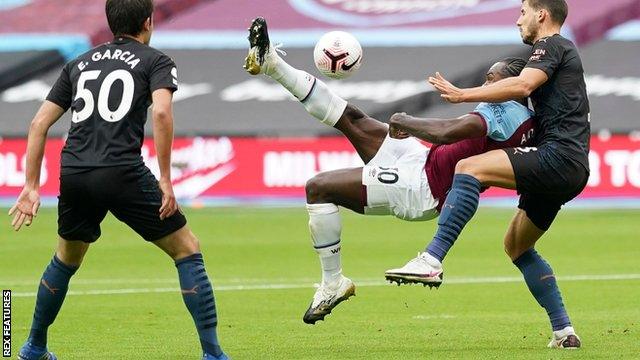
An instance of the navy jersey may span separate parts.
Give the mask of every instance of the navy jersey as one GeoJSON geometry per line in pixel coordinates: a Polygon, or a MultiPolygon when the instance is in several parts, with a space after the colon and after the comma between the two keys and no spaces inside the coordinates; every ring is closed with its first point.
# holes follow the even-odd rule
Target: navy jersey
{"type": "Polygon", "coordinates": [[[177,72],[175,64],[169,57],[159,51],[128,37],[117,37],[112,42],[101,45],[80,56],[65,65],[60,76],[46,98],[66,110],[70,108],[72,112],[72,121],[67,140],[62,151],[61,164],[63,174],[72,172],[79,168],[90,168],[142,164],[141,149],[144,137],[144,125],[146,121],[148,108],[151,104],[151,94],[158,89],[165,88],[173,91],[177,90],[177,72]]]}
{"type": "Polygon", "coordinates": [[[539,128],[537,140],[537,145],[549,144],[558,153],[583,165],[585,169],[589,168],[588,159],[590,135],[589,106],[582,63],[575,45],[569,40],[557,34],[552,36],[540,39],[533,47],[532,54],[526,67],[539,69],[545,72],[549,80],[533,92],[530,97],[536,114],[536,118],[539,128]]]}
{"type": "Polygon", "coordinates": [[[439,200],[438,211],[444,203],[446,196],[452,184],[456,164],[463,159],[493,150],[514,147],[528,146],[534,135],[534,127],[533,112],[523,105],[515,101],[509,101],[502,103],[482,103],[477,106],[473,113],[481,117],[486,129],[486,136],[462,140],[452,144],[434,145],[430,150],[425,167],[431,191],[435,198],[439,200]]]}

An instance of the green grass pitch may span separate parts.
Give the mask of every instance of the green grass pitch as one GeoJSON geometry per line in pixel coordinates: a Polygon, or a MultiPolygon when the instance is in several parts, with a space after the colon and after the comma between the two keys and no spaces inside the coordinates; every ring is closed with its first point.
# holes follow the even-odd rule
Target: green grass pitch
{"type": "MultiPolygon", "coordinates": [[[[639,359],[640,351],[640,212],[565,210],[537,247],[555,270],[570,315],[583,342],[583,348],[573,352],[546,349],[550,331],[546,315],[530,295],[517,270],[502,252],[502,237],[513,211],[481,208],[462,235],[445,263],[445,282],[438,291],[416,286],[397,286],[384,283],[383,272],[412,258],[429,241],[437,223],[407,223],[391,218],[362,217],[343,210],[343,272],[358,284],[357,296],[339,306],[325,321],[312,326],[304,324],[301,318],[311,300],[320,272],[316,255],[311,247],[304,209],[223,208],[185,211],[192,229],[200,239],[209,275],[215,285],[219,319],[219,335],[224,349],[236,360],[254,359],[639,359]]],[[[197,335],[179,293],[175,268],[167,256],[110,216],[103,222],[103,236],[90,250],[81,269],[72,280],[69,294],[57,320],[49,332],[49,347],[62,359],[199,359],[197,335]]],[[[14,357],[28,333],[40,274],[51,258],[56,241],[56,217],[54,209],[44,209],[32,227],[13,233],[7,216],[0,226],[0,288],[13,290],[13,351],[14,357]]]]}

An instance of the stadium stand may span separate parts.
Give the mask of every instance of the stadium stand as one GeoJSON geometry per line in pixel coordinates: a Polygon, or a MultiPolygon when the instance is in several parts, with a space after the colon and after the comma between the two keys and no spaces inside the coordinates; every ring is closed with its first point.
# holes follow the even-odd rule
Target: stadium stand
{"type": "MultiPolygon", "coordinates": [[[[526,56],[527,48],[522,45],[514,24],[514,12],[520,1],[480,1],[478,5],[468,8],[455,1],[440,9],[389,9],[384,10],[353,6],[372,2],[279,0],[266,2],[239,2],[232,0],[202,1],[157,0],[156,29],[151,45],[161,48],[177,61],[182,85],[176,107],[178,118],[176,130],[179,135],[245,135],[279,136],[333,134],[332,130],[307,120],[307,114],[299,107],[286,105],[290,98],[266,79],[248,77],[241,68],[246,46],[246,26],[252,17],[259,14],[268,17],[273,41],[283,41],[288,52],[288,61],[315,74],[309,49],[321,34],[330,29],[347,29],[357,36],[365,48],[364,65],[358,74],[348,81],[331,83],[338,92],[380,119],[387,119],[394,111],[425,112],[442,103],[423,80],[427,74],[439,70],[461,85],[481,84],[483,71],[491,63],[499,58],[516,54],[526,56]],[[464,66],[459,66],[461,58],[465,59],[464,66]]],[[[24,6],[0,12],[0,34],[11,30],[29,34],[39,30],[66,36],[83,32],[92,44],[109,39],[100,1],[83,2],[79,7],[79,0],[36,0],[24,6]],[[45,20],[41,27],[37,22],[37,11],[54,11],[63,2],[70,11],[63,16],[68,20],[45,20]],[[76,11],[82,11],[84,16],[74,16],[76,11]]],[[[566,34],[585,47],[585,56],[589,58],[588,42],[603,37],[607,28],[640,15],[640,2],[625,0],[602,1],[590,0],[573,0],[566,34]]],[[[58,74],[56,69],[0,94],[0,111],[11,115],[0,123],[0,131],[5,137],[26,135],[27,124],[37,100],[41,99],[58,74]]],[[[68,127],[63,120],[53,128],[50,134],[62,136],[68,127]]]]}
{"type": "MultiPolygon", "coordinates": [[[[112,36],[105,21],[103,0],[27,0],[23,1],[8,1],[7,5],[0,8],[0,54],[3,60],[0,69],[0,91],[23,81],[27,81],[41,72],[63,64],[65,59],[69,59],[87,50],[92,46],[110,40],[112,36]],[[6,66],[5,58],[12,58],[11,66],[6,66]],[[51,51],[57,51],[59,55],[51,51]]],[[[159,24],[171,17],[197,4],[208,0],[156,0],[155,22],[159,24]]]]}

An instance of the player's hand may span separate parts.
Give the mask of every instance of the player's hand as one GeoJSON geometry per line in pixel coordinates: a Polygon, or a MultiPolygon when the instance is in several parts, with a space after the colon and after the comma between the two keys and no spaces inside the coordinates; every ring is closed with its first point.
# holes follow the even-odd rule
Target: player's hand
{"type": "Polygon", "coordinates": [[[392,115],[389,121],[389,136],[394,139],[405,139],[411,136],[409,134],[399,129],[398,123],[402,121],[403,118],[407,117],[407,114],[403,112],[404,113],[396,113],[392,115]]]}
{"type": "Polygon", "coordinates": [[[178,204],[174,194],[172,185],[170,180],[165,178],[161,178],[159,182],[160,189],[162,193],[162,202],[161,206],[159,210],[159,216],[161,220],[163,220],[173,215],[178,209],[178,204]]]}
{"type": "Polygon", "coordinates": [[[435,76],[430,76],[427,81],[432,85],[441,93],[441,97],[447,101],[451,103],[460,103],[464,101],[463,97],[464,93],[464,90],[457,87],[452,84],[447,80],[438,72],[436,72],[435,76]]]}
{"type": "Polygon", "coordinates": [[[30,226],[34,218],[37,214],[40,204],[40,199],[38,190],[25,186],[22,191],[13,207],[9,211],[9,216],[14,216],[11,225],[15,231],[19,231],[22,225],[30,226]]]}

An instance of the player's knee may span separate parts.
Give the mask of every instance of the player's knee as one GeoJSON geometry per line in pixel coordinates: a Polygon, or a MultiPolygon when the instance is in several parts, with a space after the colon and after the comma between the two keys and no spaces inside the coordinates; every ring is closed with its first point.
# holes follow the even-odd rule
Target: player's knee
{"type": "Polygon", "coordinates": [[[178,253],[176,257],[184,257],[192,255],[196,253],[200,252],[200,246],[199,241],[192,232],[188,230],[185,235],[180,238],[178,243],[179,245],[177,248],[178,253]]]}
{"type": "Polygon", "coordinates": [[[475,177],[479,176],[478,168],[475,164],[475,163],[472,159],[466,158],[468,159],[463,159],[461,160],[456,164],[455,171],[456,174],[463,174],[470,175],[475,177]]]}
{"type": "Polygon", "coordinates": [[[515,261],[526,249],[521,249],[521,248],[515,241],[513,237],[509,237],[509,233],[504,242],[504,250],[506,254],[511,260],[511,261],[515,261]]]}
{"type": "Polygon", "coordinates": [[[327,194],[325,190],[327,182],[327,177],[324,173],[320,173],[315,176],[307,181],[305,187],[307,202],[310,204],[327,202],[327,194]]]}
{"type": "Polygon", "coordinates": [[[368,116],[359,109],[353,105],[349,103],[348,103],[341,117],[341,119],[342,119],[350,124],[353,124],[359,121],[359,120],[367,117],[368,116]]]}
{"type": "Polygon", "coordinates": [[[56,252],[56,257],[64,264],[70,266],[78,267],[80,266],[87,251],[90,244],[79,241],[68,241],[60,238],[56,252]]]}
{"type": "Polygon", "coordinates": [[[169,255],[172,259],[180,259],[194,254],[200,252],[200,248],[198,240],[188,227],[186,226],[166,237],[154,242],[158,246],[169,255]]]}

